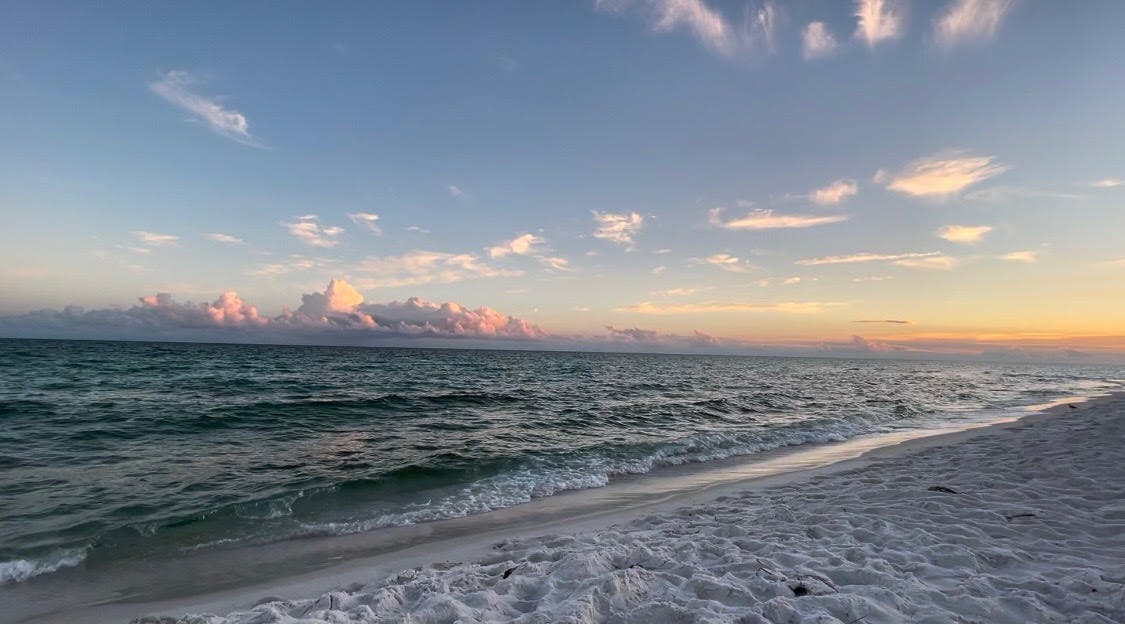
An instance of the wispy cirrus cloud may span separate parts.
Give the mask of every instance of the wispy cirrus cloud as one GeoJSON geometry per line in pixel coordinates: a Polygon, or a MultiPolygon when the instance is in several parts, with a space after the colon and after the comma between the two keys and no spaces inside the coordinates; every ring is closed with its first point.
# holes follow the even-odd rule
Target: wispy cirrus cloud
{"type": "Polygon", "coordinates": [[[835,37],[828,29],[824,22],[816,21],[808,23],[802,34],[802,57],[807,61],[826,58],[830,57],[836,53],[838,47],[838,43],[835,37]]]}
{"type": "Polygon", "coordinates": [[[1090,183],[1090,186],[1097,188],[1113,188],[1125,185],[1125,180],[1117,178],[1104,178],[1090,183]]]}
{"type": "Polygon", "coordinates": [[[935,39],[942,47],[951,48],[962,43],[978,42],[985,41],[993,37],[1006,16],[1015,5],[1014,0],[954,0],[943,9],[934,21],[933,30],[935,39]]]}
{"type": "Polygon", "coordinates": [[[147,245],[154,247],[170,247],[177,246],[180,238],[179,236],[140,230],[134,230],[129,233],[136,239],[147,245]]]}
{"type": "Polygon", "coordinates": [[[735,312],[809,314],[818,313],[828,309],[843,306],[841,302],[781,302],[773,303],[751,302],[712,302],[690,303],[661,303],[645,302],[614,308],[618,312],[627,312],[643,314],[666,315],[735,312]]]}
{"type": "Polygon", "coordinates": [[[245,242],[240,238],[232,235],[221,233],[206,233],[206,238],[214,242],[235,245],[240,245],[245,242]]]}
{"type": "Polygon", "coordinates": [[[458,186],[456,185],[450,185],[446,188],[451,196],[457,198],[463,198],[467,196],[467,193],[458,186]]]}
{"type": "Polygon", "coordinates": [[[524,233],[506,241],[501,242],[485,249],[491,258],[496,259],[511,256],[521,256],[533,258],[550,270],[559,271],[571,271],[569,260],[563,257],[549,255],[549,250],[543,237],[529,233],[524,233]]]}
{"type": "Polygon", "coordinates": [[[1018,251],[1015,251],[999,256],[1000,259],[1008,261],[1026,263],[1030,264],[1038,261],[1039,252],[1034,250],[1022,250],[1018,251]]]}
{"type": "Polygon", "coordinates": [[[892,261],[891,264],[907,268],[916,269],[949,270],[957,266],[958,262],[956,258],[946,255],[933,256],[910,258],[905,258],[892,261]]]}
{"type": "Polygon", "coordinates": [[[741,273],[753,270],[756,268],[747,261],[728,253],[717,253],[701,258],[694,258],[690,261],[697,264],[705,264],[715,266],[725,271],[741,273]]]}
{"type": "Polygon", "coordinates": [[[777,49],[777,31],[783,19],[782,13],[771,0],[744,6],[743,21],[740,27],[736,27],[719,11],[703,0],[596,0],[595,7],[599,12],[621,14],[632,12],[641,15],[655,33],[667,33],[682,29],[688,31],[706,48],[722,57],[732,57],[739,53],[761,52],[767,54],[775,54],[777,49]]]}
{"type": "Polygon", "coordinates": [[[996,162],[995,156],[982,156],[972,155],[962,150],[950,150],[915,160],[904,167],[899,173],[892,175],[882,170],[875,175],[876,182],[885,183],[888,189],[912,196],[942,198],[953,196],[970,186],[1008,171],[1009,166],[996,162]]]}
{"type": "Polygon", "coordinates": [[[975,190],[964,194],[964,198],[969,200],[989,202],[999,202],[1038,198],[1063,199],[1080,199],[1084,196],[1077,194],[1050,190],[1013,186],[1005,186],[1001,185],[975,190]]]}
{"type": "Polygon", "coordinates": [[[908,325],[912,323],[911,321],[899,319],[862,319],[860,320],[855,320],[854,323],[871,324],[889,324],[908,325]]]}
{"type": "Polygon", "coordinates": [[[679,287],[681,288],[675,288],[655,291],[650,294],[666,297],[680,297],[690,295],[695,293],[700,289],[694,288],[679,287]]]}
{"type": "Polygon", "coordinates": [[[423,284],[449,283],[486,278],[517,277],[525,273],[520,270],[503,269],[487,263],[475,254],[442,252],[427,250],[414,250],[398,256],[372,256],[366,258],[353,268],[357,283],[370,288],[384,287],[389,288],[423,284]]]}
{"type": "Polygon", "coordinates": [[[840,222],[848,220],[850,216],[844,215],[777,214],[769,209],[752,209],[744,216],[725,220],[721,218],[726,208],[719,207],[709,210],[709,223],[714,226],[731,230],[751,230],[793,228],[803,228],[840,222]]]}
{"type": "Polygon", "coordinates": [[[761,50],[770,55],[775,54],[777,50],[777,29],[782,19],[779,9],[771,2],[767,1],[756,7],[748,6],[745,11],[744,34],[744,46],[750,50],[761,50]]]}
{"type": "Polygon", "coordinates": [[[248,271],[249,275],[261,278],[276,278],[292,274],[326,269],[334,267],[339,263],[328,259],[318,258],[312,258],[299,254],[294,254],[282,259],[261,264],[248,271]]]}
{"type": "Polygon", "coordinates": [[[377,235],[381,235],[382,231],[378,224],[379,214],[371,213],[359,212],[361,213],[348,213],[348,218],[355,224],[363,227],[377,235]]]}
{"type": "Polygon", "coordinates": [[[184,70],[171,70],[163,74],[160,79],[148,85],[152,91],[170,103],[191,115],[193,121],[202,122],[211,130],[224,137],[252,147],[264,147],[262,143],[250,133],[250,126],[248,120],[241,112],[224,106],[218,98],[204,96],[196,90],[202,86],[202,80],[184,70]]]}
{"type": "Polygon", "coordinates": [[[282,224],[290,234],[307,244],[312,246],[326,248],[334,247],[338,242],[338,236],[344,232],[343,227],[333,226],[324,226],[320,224],[318,215],[309,215],[298,216],[294,221],[282,224]]]}
{"type": "Polygon", "coordinates": [[[643,216],[635,212],[626,214],[604,213],[596,211],[591,211],[597,226],[592,235],[597,238],[625,246],[628,251],[635,249],[635,238],[643,226],[644,222],[643,216]]]}
{"type": "Polygon", "coordinates": [[[904,8],[898,0],[856,0],[854,13],[857,18],[857,28],[855,32],[855,37],[864,42],[871,48],[883,42],[900,38],[904,31],[904,8]]]}
{"type": "Polygon", "coordinates": [[[836,205],[857,194],[858,190],[858,186],[855,180],[845,179],[838,179],[824,187],[813,191],[809,194],[812,201],[819,205],[836,205]]]}
{"type": "Polygon", "coordinates": [[[714,52],[724,56],[732,55],[735,46],[733,29],[722,15],[702,0],[597,0],[594,5],[597,11],[621,14],[634,7],[639,7],[654,32],[665,33],[682,28],[689,30],[700,43],[714,52]]]}
{"type": "Polygon", "coordinates": [[[979,242],[987,234],[994,229],[990,226],[986,226],[944,225],[936,232],[937,236],[950,242],[974,244],[979,242]]]}
{"type": "Polygon", "coordinates": [[[941,256],[941,252],[913,252],[894,254],[886,254],[862,252],[856,254],[825,256],[798,260],[795,264],[812,266],[821,265],[848,264],[878,262],[888,262],[941,256]]]}

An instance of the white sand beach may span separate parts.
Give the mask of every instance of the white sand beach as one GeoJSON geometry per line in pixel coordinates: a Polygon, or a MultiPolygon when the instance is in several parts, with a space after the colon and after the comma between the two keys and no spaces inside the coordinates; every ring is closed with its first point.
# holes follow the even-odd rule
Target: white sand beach
{"type": "MultiPolygon", "coordinates": [[[[228,613],[164,610],[149,615],[209,622],[621,622],[1125,622],[1125,397],[1118,395],[1075,406],[1065,404],[1018,421],[885,447],[830,467],[737,483],[612,515],[575,519],[552,525],[548,534],[520,533],[486,545],[465,541],[449,546],[416,546],[320,583],[335,583],[338,589],[316,595],[223,599],[247,604],[228,613]],[[389,568],[417,562],[392,573],[389,568]]],[[[288,588],[315,588],[316,580],[288,588]]]]}

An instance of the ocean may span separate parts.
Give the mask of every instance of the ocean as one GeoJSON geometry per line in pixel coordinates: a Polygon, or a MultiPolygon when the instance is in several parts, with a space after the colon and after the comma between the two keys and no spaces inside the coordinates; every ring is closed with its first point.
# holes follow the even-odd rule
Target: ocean
{"type": "Polygon", "coordinates": [[[72,341],[0,340],[0,584],[18,584],[76,566],[94,571],[118,561],[169,561],[183,555],[318,536],[341,535],[484,513],[673,466],[755,455],[778,448],[840,441],[869,434],[944,427],[993,419],[1063,397],[1088,396],[1122,387],[1120,368],[1100,366],[716,356],[72,341]]]}

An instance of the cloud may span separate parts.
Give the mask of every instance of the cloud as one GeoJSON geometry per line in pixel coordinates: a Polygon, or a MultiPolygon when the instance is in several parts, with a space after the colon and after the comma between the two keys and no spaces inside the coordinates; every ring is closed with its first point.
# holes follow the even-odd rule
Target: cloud
{"type": "Polygon", "coordinates": [[[995,162],[994,156],[974,156],[958,150],[936,154],[913,161],[897,174],[891,177],[885,176],[888,189],[914,196],[936,197],[941,198],[953,195],[972,185],[1003,173],[1008,170],[1008,166],[995,162]]]}
{"type": "Polygon", "coordinates": [[[864,319],[854,321],[854,323],[873,324],[895,324],[908,325],[912,323],[910,320],[890,319],[864,319]]]}
{"type": "Polygon", "coordinates": [[[1008,170],[1008,166],[994,162],[995,156],[973,156],[960,151],[950,151],[915,160],[888,181],[887,188],[896,191],[915,196],[930,196],[945,197],[955,194],[972,185],[1003,173],[1008,170]]]}
{"type": "Polygon", "coordinates": [[[857,26],[855,37],[863,41],[872,49],[881,42],[899,38],[903,33],[903,24],[904,20],[903,9],[898,0],[856,0],[855,16],[857,17],[857,26]]]}
{"type": "Polygon", "coordinates": [[[346,216],[355,224],[366,228],[375,234],[380,235],[383,233],[378,225],[379,215],[372,213],[350,213],[346,216]]]}
{"type": "Polygon", "coordinates": [[[263,316],[257,308],[240,299],[234,291],[227,291],[211,304],[180,303],[166,293],[139,298],[139,304],[127,309],[86,310],[72,306],[61,311],[42,310],[22,315],[0,317],[0,329],[19,335],[65,335],[149,337],[198,336],[184,331],[211,331],[210,336],[229,338],[236,335],[215,333],[240,329],[239,339],[264,341],[291,340],[296,341],[346,339],[350,342],[362,342],[364,337],[422,337],[532,340],[547,338],[549,334],[536,325],[485,307],[471,309],[453,302],[438,304],[416,298],[386,303],[365,303],[361,294],[346,281],[334,278],[323,292],[305,294],[297,311],[286,310],[274,317],[263,316]]]}
{"type": "Polygon", "coordinates": [[[654,295],[659,295],[667,297],[679,297],[689,295],[696,293],[699,290],[695,288],[672,288],[674,289],[669,289],[653,292],[654,295]]]}
{"type": "Polygon", "coordinates": [[[867,353],[902,351],[904,348],[893,345],[887,342],[867,339],[858,335],[853,335],[851,341],[850,347],[857,351],[867,353]]]}
{"type": "Polygon", "coordinates": [[[662,333],[655,330],[644,329],[636,327],[628,328],[618,328],[612,325],[604,326],[608,333],[604,339],[611,343],[619,343],[669,349],[688,349],[711,348],[719,346],[724,342],[717,337],[695,330],[689,335],[681,335],[670,333],[662,333]]]}
{"type": "Polygon", "coordinates": [[[935,40],[944,47],[951,48],[961,43],[985,41],[992,38],[1005,17],[1014,5],[1014,0],[954,0],[935,18],[933,26],[935,40]]]}
{"type": "Polygon", "coordinates": [[[1037,262],[1039,252],[1031,250],[1022,250],[1008,253],[999,257],[1000,259],[1009,261],[1027,263],[1033,263],[1037,262]]]}
{"type": "Polygon", "coordinates": [[[855,254],[830,256],[802,259],[795,262],[800,265],[823,265],[860,263],[884,261],[894,261],[941,256],[940,252],[915,252],[895,254],[883,254],[863,252],[855,254]]]}
{"type": "Polygon", "coordinates": [[[1091,183],[1090,186],[1097,188],[1112,188],[1125,185],[1125,180],[1114,178],[1105,178],[1091,183]]]}
{"type": "Polygon", "coordinates": [[[447,189],[450,195],[457,198],[465,197],[466,193],[462,189],[455,185],[449,185],[447,189]]]}
{"type": "Polygon", "coordinates": [[[826,58],[835,54],[838,44],[834,36],[827,28],[824,22],[815,21],[809,23],[803,31],[802,40],[802,55],[805,60],[813,60],[826,58]]]}
{"type": "Polygon", "coordinates": [[[502,242],[494,246],[486,249],[491,258],[499,258],[510,255],[527,255],[535,253],[537,249],[544,241],[541,237],[533,234],[525,233],[518,236],[508,241],[502,242]]]}
{"type": "Polygon", "coordinates": [[[715,266],[726,271],[740,273],[752,270],[754,266],[736,256],[726,253],[718,253],[702,258],[694,258],[690,261],[699,264],[707,264],[715,266]]]}
{"type": "Polygon", "coordinates": [[[625,312],[656,315],[667,315],[732,312],[809,314],[818,313],[830,308],[842,306],[840,302],[790,302],[770,303],[748,302],[713,302],[691,303],[661,303],[645,302],[614,308],[618,312],[625,312]]]}
{"type": "Polygon", "coordinates": [[[227,244],[239,245],[245,243],[242,239],[229,234],[217,233],[208,233],[204,236],[210,240],[215,242],[227,244]]]}
{"type": "Polygon", "coordinates": [[[990,226],[975,226],[953,225],[941,226],[937,232],[937,236],[950,242],[974,244],[979,242],[985,235],[994,229],[990,226]]]}
{"type": "Polygon", "coordinates": [[[690,31],[701,44],[718,54],[726,56],[734,52],[734,40],[732,29],[722,15],[710,7],[702,0],[596,0],[595,7],[597,11],[616,13],[622,13],[634,6],[640,6],[650,24],[653,31],[659,33],[667,33],[682,27],[690,31]]]}
{"type": "Polygon", "coordinates": [[[957,264],[957,259],[950,256],[942,255],[911,258],[905,258],[893,261],[891,264],[898,266],[915,269],[929,269],[946,270],[954,268],[957,264]]]}
{"type": "Polygon", "coordinates": [[[320,259],[309,258],[299,254],[293,254],[281,262],[265,263],[248,272],[251,276],[266,278],[273,278],[294,273],[308,271],[314,269],[324,269],[336,264],[331,261],[320,259]]]}
{"type": "Polygon", "coordinates": [[[561,257],[541,256],[537,259],[549,269],[560,271],[571,271],[568,259],[561,257]]]}
{"type": "Polygon", "coordinates": [[[449,283],[475,279],[521,276],[523,271],[501,269],[488,264],[474,254],[441,252],[425,250],[414,250],[398,256],[368,257],[360,262],[354,269],[364,287],[381,287],[390,288],[422,284],[449,283]]]}
{"type": "Polygon", "coordinates": [[[311,246],[329,248],[336,245],[338,236],[344,232],[343,228],[335,226],[322,226],[319,222],[319,218],[315,215],[305,215],[296,218],[293,222],[283,224],[292,236],[296,237],[311,246]]]}
{"type": "Polygon", "coordinates": [[[753,209],[745,216],[724,221],[721,216],[726,209],[719,207],[709,210],[709,221],[713,226],[733,230],[750,230],[792,228],[803,228],[840,222],[850,218],[846,215],[802,215],[798,214],[788,215],[775,214],[771,209],[753,209]]]}
{"type": "Polygon", "coordinates": [[[298,309],[298,313],[314,317],[322,317],[335,312],[346,312],[354,309],[365,300],[363,296],[351,285],[344,280],[332,279],[323,293],[310,293],[302,296],[302,304],[298,309]]]}
{"type": "Polygon", "coordinates": [[[250,133],[248,120],[244,115],[236,110],[226,108],[217,99],[204,96],[194,91],[202,82],[185,70],[173,70],[167,72],[157,81],[149,85],[151,90],[173,105],[189,113],[194,120],[205,123],[211,130],[225,137],[249,146],[262,147],[261,143],[250,133]]]}
{"type": "Polygon", "coordinates": [[[542,237],[529,233],[525,233],[486,249],[492,259],[502,258],[510,255],[519,256],[525,256],[533,258],[549,269],[556,271],[570,271],[569,260],[562,257],[548,255],[545,246],[545,241],[542,237]]]}
{"type": "Polygon", "coordinates": [[[771,55],[776,53],[776,32],[780,18],[778,9],[772,2],[766,1],[760,7],[754,8],[747,5],[745,13],[744,35],[745,39],[744,44],[748,49],[761,49],[771,55]]]}
{"type": "Polygon", "coordinates": [[[863,276],[852,278],[852,282],[878,282],[882,281],[893,280],[893,276],[879,275],[875,275],[873,276],[863,276]]]}
{"type": "Polygon", "coordinates": [[[177,246],[180,237],[175,235],[156,233],[147,231],[135,230],[129,233],[136,239],[147,245],[155,247],[168,247],[177,246]]]}
{"type": "Polygon", "coordinates": [[[644,218],[640,214],[633,212],[626,214],[603,213],[592,211],[597,227],[593,234],[595,238],[609,241],[625,246],[627,250],[632,251],[635,246],[635,237],[643,226],[644,218]]]}
{"type": "Polygon", "coordinates": [[[1041,198],[1066,199],[1081,199],[1083,195],[1014,186],[994,186],[969,192],[964,195],[965,199],[977,201],[994,202],[1001,202],[1016,199],[1041,198]]]}
{"type": "Polygon", "coordinates": [[[854,180],[849,180],[839,179],[820,189],[815,190],[810,194],[812,199],[816,204],[823,205],[835,205],[840,203],[850,197],[856,195],[858,189],[857,184],[854,180]]]}

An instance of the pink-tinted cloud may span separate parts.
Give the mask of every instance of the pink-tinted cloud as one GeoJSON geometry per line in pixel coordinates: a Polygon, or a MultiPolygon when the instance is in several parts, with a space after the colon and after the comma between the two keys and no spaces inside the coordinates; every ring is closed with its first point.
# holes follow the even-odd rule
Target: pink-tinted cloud
{"type": "Polygon", "coordinates": [[[603,338],[610,343],[621,343],[642,346],[650,348],[681,349],[688,349],[692,350],[709,347],[713,348],[723,346],[724,340],[696,330],[690,335],[681,335],[670,333],[662,333],[655,330],[644,329],[636,327],[630,328],[618,328],[612,325],[604,326],[608,334],[603,338]]]}
{"type": "Polygon", "coordinates": [[[350,331],[367,332],[373,337],[406,336],[500,339],[540,339],[551,336],[537,325],[486,307],[471,309],[457,303],[432,303],[415,297],[402,302],[365,303],[362,295],[345,280],[333,279],[323,292],[305,294],[299,307],[272,317],[262,315],[256,307],[240,299],[234,291],[225,292],[212,303],[178,302],[167,292],[139,298],[139,304],[127,309],[88,310],[72,306],[61,311],[47,310],[0,318],[0,330],[8,330],[7,335],[73,336],[78,331],[108,331],[115,336],[129,334],[134,338],[177,336],[178,330],[258,330],[273,339],[295,336],[322,335],[350,331]]]}

